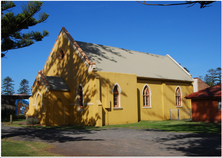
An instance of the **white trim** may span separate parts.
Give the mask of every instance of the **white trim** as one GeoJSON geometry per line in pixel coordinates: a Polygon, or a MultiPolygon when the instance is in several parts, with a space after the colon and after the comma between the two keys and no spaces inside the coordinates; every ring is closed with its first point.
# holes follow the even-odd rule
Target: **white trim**
{"type": "MultiPolygon", "coordinates": [[[[112,93],[114,93],[114,87],[117,86],[118,86],[118,90],[119,94],[118,95],[119,99],[118,97],[119,102],[119,104],[118,102],[119,107],[114,107],[116,108],[120,108],[121,106],[120,102],[121,104],[120,99],[121,89],[118,83],[115,83],[112,89],[112,93]]],[[[114,106],[114,103],[113,104],[114,106]]]]}
{"type": "MultiPolygon", "coordinates": [[[[184,72],[190,76],[192,75],[190,74],[178,63],[168,54],[166,56],[168,57],[181,68],[184,72]]],[[[192,77],[191,80],[193,80],[192,77]]]]}
{"type": "Polygon", "coordinates": [[[148,87],[150,94],[151,96],[152,94],[151,89],[148,84],[145,84],[142,90],[142,93],[141,93],[143,96],[143,92],[146,86],[148,87]]]}
{"type": "Polygon", "coordinates": [[[182,95],[183,97],[182,92],[182,88],[181,90],[180,86],[177,86],[175,90],[175,97],[176,95],[176,91],[178,87],[180,89],[181,97],[181,106],[175,106],[178,107],[182,107],[182,95]]]}
{"type": "MultiPolygon", "coordinates": [[[[150,95],[149,93],[150,97],[149,98],[150,102],[150,106],[149,107],[145,106],[142,106],[148,108],[152,108],[151,103],[151,96],[152,94],[151,89],[148,84],[145,84],[142,90],[142,93],[141,93],[143,97],[143,93],[146,86],[148,87],[149,91],[150,95]]],[[[143,99],[143,98],[142,97],[142,99],[143,99]]]]}
{"type": "Polygon", "coordinates": [[[84,105],[87,105],[85,106],[90,105],[94,105],[94,103],[84,103],[84,105]]]}
{"type": "Polygon", "coordinates": [[[96,72],[97,70],[97,66],[95,65],[89,65],[88,70],[88,72],[92,72],[90,71],[96,72]]]}
{"type": "Polygon", "coordinates": [[[114,88],[117,84],[118,88],[119,93],[121,93],[121,89],[118,83],[115,83],[112,89],[112,94],[114,92],[114,88]]]}
{"type": "Polygon", "coordinates": [[[82,55],[75,46],[69,38],[64,31],[63,29],[62,31],[63,35],[66,37],[73,47],[75,51],[76,51],[83,61],[87,66],[89,68],[90,65],[88,64],[82,55]]]}
{"type": "Polygon", "coordinates": [[[143,106],[143,109],[151,109],[152,107],[143,106]]]}
{"type": "Polygon", "coordinates": [[[182,96],[182,88],[181,90],[180,86],[177,86],[175,90],[175,95],[176,97],[176,92],[177,88],[179,88],[181,93],[181,98],[182,96]]]}
{"type": "Polygon", "coordinates": [[[193,92],[197,92],[198,90],[198,79],[196,78],[197,79],[192,79],[194,80],[193,85],[193,92]]]}

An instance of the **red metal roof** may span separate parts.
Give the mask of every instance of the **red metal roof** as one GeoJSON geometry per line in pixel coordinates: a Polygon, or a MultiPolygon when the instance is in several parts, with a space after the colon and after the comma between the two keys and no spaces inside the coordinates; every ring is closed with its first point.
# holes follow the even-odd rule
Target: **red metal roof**
{"type": "Polygon", "coordinates": [[[217,84],[217,85],[201,90],[197,92],[192,93],[188,95],[185,97],[186,99],[201,98],[216,97],[221,97],[221,84],[217,84]]]}

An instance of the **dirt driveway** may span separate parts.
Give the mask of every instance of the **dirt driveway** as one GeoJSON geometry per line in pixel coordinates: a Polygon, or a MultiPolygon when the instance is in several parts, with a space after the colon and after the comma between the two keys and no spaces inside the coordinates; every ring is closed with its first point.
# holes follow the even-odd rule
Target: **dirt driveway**
{"type": "Polygon", "coordinates": [[[95,130],[66,130],[44,129],[34,129],[28,128],[14,127],[4,126],[2,123],[1,130],[1,137],[2,139],[6,137],[12,139],[16,140],[33,141],[38,141],[48,143],[57,146],[49,152],[60,154],[66,156],[221,156],[221,135],[217,134],[201,134],[165,132],[163,131],[145,129],[147,130],[139,130],[120,128],[105,129],[95,130]]]}

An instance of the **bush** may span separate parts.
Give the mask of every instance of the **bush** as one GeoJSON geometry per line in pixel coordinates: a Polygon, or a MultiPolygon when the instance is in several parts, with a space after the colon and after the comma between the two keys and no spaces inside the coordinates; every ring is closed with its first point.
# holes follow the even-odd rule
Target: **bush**
{"type": "Polygon", "coordinates": [[[40,123],[38,119],[34,118],[27,118],[26,120],[26,124],[29,125],[39,124],[40,123]]]}

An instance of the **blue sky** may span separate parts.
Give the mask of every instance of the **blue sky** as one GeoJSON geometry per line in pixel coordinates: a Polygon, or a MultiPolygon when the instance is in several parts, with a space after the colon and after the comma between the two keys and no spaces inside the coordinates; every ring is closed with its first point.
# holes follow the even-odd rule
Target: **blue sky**
{"type": "MultiPolygon", "coordinates": [[[[40,12],[45,12],[50,15],[46,22],[36,25],[28,30],[41,31],[45,29],[49,31],[49,35],[41,41],[25,48],[7,51],[6,58],[1,58],[1,80],[8,76],[14,80],[14,87],[16,93],[22,79],[28,79],[30,88],[31,87],[39,70],[42,70],[45,63],[51,50],[62,27],[65,27],[74,39],[74,40],[104,45],[145,52],[160,55],[164,55],[168,54],[184,67],[188,69],[193,77],[204,76],[210,68],[214,68],[221,67],[221,2],[214,2],[211,7],[201,9],[197,4],[192,7],[182,6],[147,6],[134,1],[114,1],[110,2],[106,1],[67,1],[63,2],[59,1],[43,1],[43,6],[40,12]]],[[[15,13],[21,12],[21,6],[25,1],[22,2],[16,1],[16,7],[11,10],[15,13]]],[[[34,17],[38,18],[38,14],[34,17]]]]}

